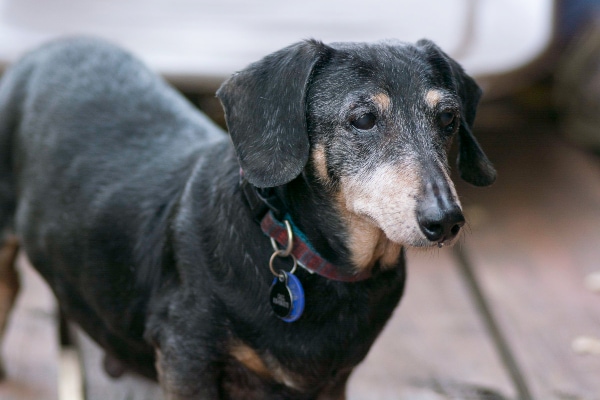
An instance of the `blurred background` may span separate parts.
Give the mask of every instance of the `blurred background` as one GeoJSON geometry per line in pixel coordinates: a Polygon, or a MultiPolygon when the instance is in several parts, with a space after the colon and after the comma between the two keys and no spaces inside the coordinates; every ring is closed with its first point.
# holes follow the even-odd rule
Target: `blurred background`
{"type": "MultiPolygon", "coordinates": [[[[468,232],[456,247],[430,253],[409,253],[409,281],[402,303],[365,362],[357,370],[350,383],[348,399],[515,399],[600,400],[600,0],[491,0],[305,1],[101,0],[0,0],[0,72],[37,44],[64,35],[88,34],[108,38],[135,53],[214,119],[223,125],[222,112],[213,92],[232,73],[271,52],[302,39],[313,38],[325,41],[372,41],[391,38],[412,42],[422,38],[432,39],[472,74],[485,91],[474,132],[498,170],[498,180],[491,188],[474,188],[459,182],[458,190],[468,218],[468,232]]],[[[9,379],[0,383],[0,400],[44,399],[157,399],[161,396],[155,385],[130,375],[114,381],[103,374],[101,352],[75,327],[64,327],[60,336],[56,307],[47,288],[23,261],[24,289],[3,346],[9,379]]]]}

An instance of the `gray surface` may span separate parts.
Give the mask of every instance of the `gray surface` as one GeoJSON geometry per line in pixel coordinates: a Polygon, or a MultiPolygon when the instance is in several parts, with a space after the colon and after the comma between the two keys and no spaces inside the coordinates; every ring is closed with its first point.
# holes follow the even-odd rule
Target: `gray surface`
{"type": "Polygon", "coordinates": [[[91,34],[111,39],[134,51],[153,67],[181,86],[194,89],[212,89],[225,77],[267,54],[298,40],[313,38],[329,41],[370,41],[391,38],[407,41],[414,41],[424,37],[434,40],[445,50],[460,60],[471,74],[478,76],[502,75],[535,59],[549,45],[552,28],[552,0],[514,0],[492,1],[464,0],[440,0],[425,2],[415,0],[359,2],[355,0],[337,1],[305,0],[301,2],[223,0],[218,2],[204,0],[51,0],[0,0],[0,66],[11,62],[28,49],[50,38],[67,34],[91,34]]]}

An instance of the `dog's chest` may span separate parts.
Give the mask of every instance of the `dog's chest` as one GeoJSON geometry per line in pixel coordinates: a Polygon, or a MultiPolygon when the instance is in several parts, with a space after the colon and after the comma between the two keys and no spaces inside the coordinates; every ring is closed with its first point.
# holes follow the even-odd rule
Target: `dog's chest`
{"type": "MultiPolygon", "coordinates": [[[[353,369],[367,353],[368,347],[354,344],[342,346],[330,344],[328,349],[314,352],[307,351],[306,346],[311,344],[290,344],[287,354],[274,354],[269,351],[258,351],[240,342],[231,349],[232,358],[224,369],[222,390],[228,393],[231,398],[250,399],[258,399],[271,398],[275,394],[288,393],[284,398],[295,399],[313,398],[333,381],[345,380],[353,369]]],[[[364,340],[371,344],[371,337],[364,340]]],[[[320,340],[316,337],[312,340],[320,340]]]]}
{"type": "MultiPolygon", "coordinates": [[[[307,289],[307,306],[304,314],[300,320],[290,323],[283,322],[273,315],[270,323],[264,324],[260,339],[254,343],[245,338],[235,337],[229,344],[230,363],[226,368],[226,386],[235,391],[244,391],[247,384],[256,391],[256,384],[263,388],[262,398],[268,398],[268,393],[276,387],[296,393],[312,394],[309,398],[332,382],[341,380],[345,381],[355,366],[361,362],[393,311],[401,296],[403,287],[403,273],[399,274],[390,274],[389,279],[365,284],[351,296],[345,297],[341,305],[334,289],[330,288],[329,293],[321,288],[315,290],[307,289]]],[[[244,398],[254,398],[246,393],[244,398]]]]}

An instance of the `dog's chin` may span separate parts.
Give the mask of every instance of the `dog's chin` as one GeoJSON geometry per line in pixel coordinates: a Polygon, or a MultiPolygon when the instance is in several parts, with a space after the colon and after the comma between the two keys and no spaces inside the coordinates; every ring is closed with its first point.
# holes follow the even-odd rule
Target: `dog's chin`
{"type": "Polygon", "coordinates": [[[449,241],[439,242],[434,242],[430,241],[424,237],[417,240],[406,246],[409,247],[414,248],[420,251],[438,250],[440,249],[452,247],[457,243],[459,238],[458,236],[449,241]]]}
{"type": "Polygon", "coordinates": [[[419,250],[425,251],[450,247],[454,246],[460,238],[460,234],[451,240],[442,242],[434,242],[429,240],[423,235],[418,234],[414,234],[409,236],[402,237],[391,235],[389,235],[382,229],[386,235],[389,240],[404,247],[409,248],[413,248],[419,250]]]}

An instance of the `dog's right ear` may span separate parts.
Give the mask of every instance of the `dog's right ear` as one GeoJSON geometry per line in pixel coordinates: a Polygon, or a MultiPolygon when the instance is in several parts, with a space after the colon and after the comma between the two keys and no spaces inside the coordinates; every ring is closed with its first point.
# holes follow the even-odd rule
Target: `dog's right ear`
{"type": "Polygon", "coordinates": [[[224,108],[226,123],[246,179],[252,184],[258,187],[273,187],[287,183],[299,175],[306,165],[309,155],[309,142],[307,128],[305,99],[308,86],[315,64],[332,49],[318,41],[305,41],[289,46],[266,57],[234,75],[225,82],[216,93],[224,108]]]}

